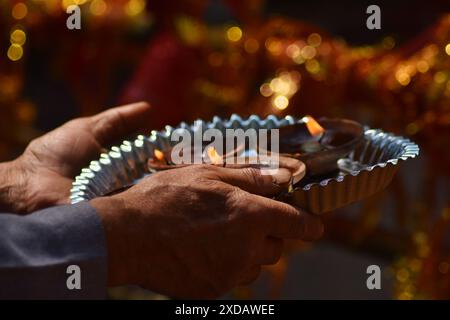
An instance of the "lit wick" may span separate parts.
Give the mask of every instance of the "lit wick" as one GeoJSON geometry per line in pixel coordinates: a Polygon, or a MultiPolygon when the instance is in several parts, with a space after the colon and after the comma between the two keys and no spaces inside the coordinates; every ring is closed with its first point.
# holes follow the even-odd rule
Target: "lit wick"
{"type": "Polygon", "coordinates": [[[219,155],[214,147],[209,147],[207,150],[207,154],[211,164],[216,165],[225,165],[225,162],[224,162],[222,157],[219,155]]]}
{"type": "Polygon", "coordinates": [[[301,151],[305,152],[306,153],[310,153],[320,151],[322,148],[320,144],[320,140],[322,137],[325,130],[312,116],[306,116],[302,118],[302,120],[305,124],[307,129],[310,134],[314,139],[304,142],[301,146],[301,151]]]}
{"type": "Polygon", "coordinates": [[[305,123],[308,130],[311,135],[320,139],[325,130],[313,117],[308,115],[308,116],[303,117],[302,120],[305,123]]]}
{"type": "Polygon", "coordinates": [[[169,163],[165,156],[163,152],[157,149],[155,149],[154,152],[154,157],[160,162],[165,162],[168,166],[169,164],[169,163]]]}

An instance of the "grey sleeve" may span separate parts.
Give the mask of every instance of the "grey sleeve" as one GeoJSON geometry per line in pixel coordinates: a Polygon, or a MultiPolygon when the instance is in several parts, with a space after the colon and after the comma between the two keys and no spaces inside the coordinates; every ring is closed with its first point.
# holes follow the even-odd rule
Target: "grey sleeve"
{"type": "Polygon", "coordinates": [[[59,206],[35,212],[29,215],[23,216],[12,214],[0,214],[0,299],[103,299],[106,295],[106,274],[107,270],[105,237],[100,218],[93,207],[87,202],[82,202],[75,205],[59,206]],[[75,265],[79,267],[79,271],[81,288],[69,290],[67,284],[69,276],[69,284],[77,284],[75,276],[79,273],[68,272],[68,266],[75,265]]]}

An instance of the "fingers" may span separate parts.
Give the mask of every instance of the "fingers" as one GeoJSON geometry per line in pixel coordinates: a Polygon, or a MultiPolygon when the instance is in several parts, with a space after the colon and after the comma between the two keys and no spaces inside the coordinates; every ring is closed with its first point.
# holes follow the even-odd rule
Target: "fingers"
{"type": "Polygon", "coordinates": [[[92,132],[94,136],[101,145],[105,145],[123,137],[140,129],[149,121],[149,116],[151,108],[149,104],[145,102],[140,102],[109,109],[90,118],[92,132]]]}
{"type": "Polygon", "coordinates": [[[266,196],[272,196],[277,194],[284,190],[282,186],[286,184],[290,181],[292,176],[290,171],[287,169],[281,168],[272,174],[271,175],[263,174],[259,168],[249,167],[236,169],[228,168],[218,168],[217,172],[220,180],[231,185],[238,187],[243,190],[251,193],[266,196]]]}
{"type": "Polygon", "coordinates": [[[282,254],[283,247],[284,241],[281,239],[268,236],[264,238],[262,247],[256,258],[256,262],[262,265],[271,265],[277,263],[280,258],[282,254]]]}
{"type": "Polygon", "coordinates": [[[253,261],[254,265],[245,272],[241,278],[240,285],[248,285],[253,282],[259,277],[261,270],[261,265],[271,265],[277,263],[280,258],[282,254],[283,246],[283,240],[281,239],[270,237],[265,237],[260,248],[256,254],[253,261]]]}
{"type": "Polygon", "coordinates": [[[278,238],[285,238],[300,239],[310,241],[319,239],[323,233],[323,223],[319,217],[305,212],[288,204],[277,201],[256,195],[249,194],[249,201],[254,205],[250,208],[258,212],[253,213],[262,225],[267,235],[278,238]]]}
{"type": "Polygon", "coordinates": [[[283,156],[279,156],[279,167],[288,169],[291,171],[293,178],[293,182],[294,184],[298,182],[305,176],[306,172],[306,168],[305,164],[301,161],[297,159],[290,157],[283,156]]]}
{"type": "Polygon", "coordinates": [[[254,282],[259,276],[261,272],[261,266],[259,265],[254,265],[256,266],[252,266],[248,271],[244,273],[240,281],[239,280],[239,285],[248,285],[254,282]]]}

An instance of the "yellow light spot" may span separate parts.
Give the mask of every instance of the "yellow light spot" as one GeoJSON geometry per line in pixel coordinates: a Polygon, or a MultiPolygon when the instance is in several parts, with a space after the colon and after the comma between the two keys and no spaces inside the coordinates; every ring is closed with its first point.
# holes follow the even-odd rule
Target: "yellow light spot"
{"type": "Polygon", "coordinates": [[[396,72],[395,76],[397,81],[403,86],[407,86],[410,82],[411,79],[410,78],[409,74],[402,70],[400,70],[396,72]]]}
{"type": "Polygon", "coordinates": [[[272,79],[270,83],[270,87],[273,91],[283,95],[286,95],[289,91],[289,82],[285,81],[278,77],[273,79],[272,79]]]}
{"type": "Polygon", "coordinates": [[[13,31],[10,36],[10,40],[12,44],[24,45],[26,41],[26,35],[24,31],[19,29],[17,29],[13,31]]]}
{"type": "Polygon", "coordinates": [[[46,13],[52,14],[56,12],[59,8],[59,1],[57,0],[47,0],[42,4],[45,4],[45,10],[48,12],[46,13]]]}
{"type": "Polygon", "coordinates": [[[239,27],[235,26],[231,27],[227,30],[227,37],[229,41],[235,42],[239,41],[242,37],[242,31],[239,27]]]}
{"type": "Polygon", "coordinates": [[[316,49],[313,47],[308,45],[303,48],[302,47],[301,53],[302,57],[307,60],[310,59],[314,58],[314,57],[316,54],[316,49]]]}
{"type": "Polygon", "coordinates": [[[315,74],[319,72],[320,70],[320,65],[318,61],[314,59],[312,60],[308,60],[305,65],[307,71],[313,74],[315,74]]]}
{"type": "Polygon", "coordinates": [[[289,57],[294,59],[300,55],[300,49],[298,45],[294,43],[292,44],[290,44],[286,49],[286,53],[289,57]]]}
{"type": "Polygon", "coordinates": [[[105,1],[103,0],[93,0],[91,3],[89,8],[91,13],[94,15],[99,16],[103,15],[106,11],[107,9],[107,5],[105,1]]]}
{"type": "Polygon", "coordinates": [[[260,92],[262,96],[267,97],[271,96],[273,93],[273,92],[269,84],[267,83],[265,83],[260,86],[260,92]]]}
{"type": "Polygon", "coordinates": [[[439,84],[441,84],[445,82],[446,80],[446,74],[444,72],[440,71],[438,72],[436,72],[434,76],[434,81],[439,84]]]}
{"type": "Polygon", "coordinates": [[[301,55],[297,55],[299,56],[293,58],[293,61],[297,64],[302,64],[306,61],[305,60],[301,55]]]}
{"type": "Polygon", "coordinates": [[[16,4],[15,4],[13,8],[12,9],[12,15],[14,19],[19,20],[25,18],[28,12],[28,8],[27,7],[24,3],[20,2],[16,4]]]}
{"type": "Polygon", "coordinates": [[[125,7],[125,11],[128,16],[136,16],[140,14],[144,11],[146,4],[144,0],[129,0],[125,7]]]}
{"type": "Polygon", "coordinates": [[[308,44],[314,47],[318,47],[321,44],[322,40],[321,36],[317,33],[313,33],[309,35],[307,39],[308,44]]]}
{"type": "Polygon", "coordinates": [[[278,97],[277,95],[273,101],[274,106],[278,109],[281,110],[283,110],[287,108],[289,104],[289,101],[287,97],[282,95],[279,95],[278,97]]]}
{"type": "Polygon", "coordinates": [[[247,40],[246,40],[244,45],[244,49],[249,53],[254,53],[258,51],[259,49],[259,44],[257,40],[252,38],[251,38],[247,40]]]}
{"type": "Polygon", "coordinates": [[[283,50],[282,45],[280,41],[273,38],[268,38],[265,42],[265,46],[270,53],[274,55],[279,55],[281,54],[283,50]]]}
{"type": "Polygon", "coordinates": [[[445,50],[446,54],[450,56],[450,43],[449,43],[445,46],[445,50]]]}
{"type": "Polygon", "coordinates": [[[397,271],[396,277],[399,282],[406,282],[409,278],[410,275],[408,270],[404,268],[401,269],[397,271]]]}
{"type": "Polygon", "coordinates": [[[17,61],[21,59],[23,55],[23,50],[21,46],[17,44],[12,44],[9,48],[7,54],[8,58],[13,61],[17,61]]]}
{"type": "Polygon", "coordinates": [[[65,11],[69,6],[73,5],[77,5],[78,6],[82,5],[88,1],[86,0],[63,0],[61,3],[61,5],[65,11]]]}
{"type": "Polygon", "coordinates": [[[417,62],[417,69],[420,73],[424,73],[428,71],[429,69],[429,65],[426,60],[421,60],[417,62]]]}
{"type": "Polygon", "coordinates": [[[402,292],[398,297],[399,300],[411,300],[413,297],[411,293],[406,291],[404,292],[402,292]]]}

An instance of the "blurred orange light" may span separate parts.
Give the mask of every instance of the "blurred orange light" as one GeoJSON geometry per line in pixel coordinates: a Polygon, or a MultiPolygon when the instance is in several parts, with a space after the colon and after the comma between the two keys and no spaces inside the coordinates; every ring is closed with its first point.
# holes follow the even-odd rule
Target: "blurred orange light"
{"type": "Polygon", "coordinates": [[[19,20],[25,18],[28,12],[28,8],[27,7],[24,3],[20,2],[16,4],[15,4],[13,8],[12,9],[12,15],[14,19],[19,20]]]}
{"type": "Polygon", "coordinates": [[[99,16],[103,15],[106,11],[107,9],[107,5],[105,1],[103,0],[93,0],[90,5],[90,12],[94,15],[99,16]]]}

